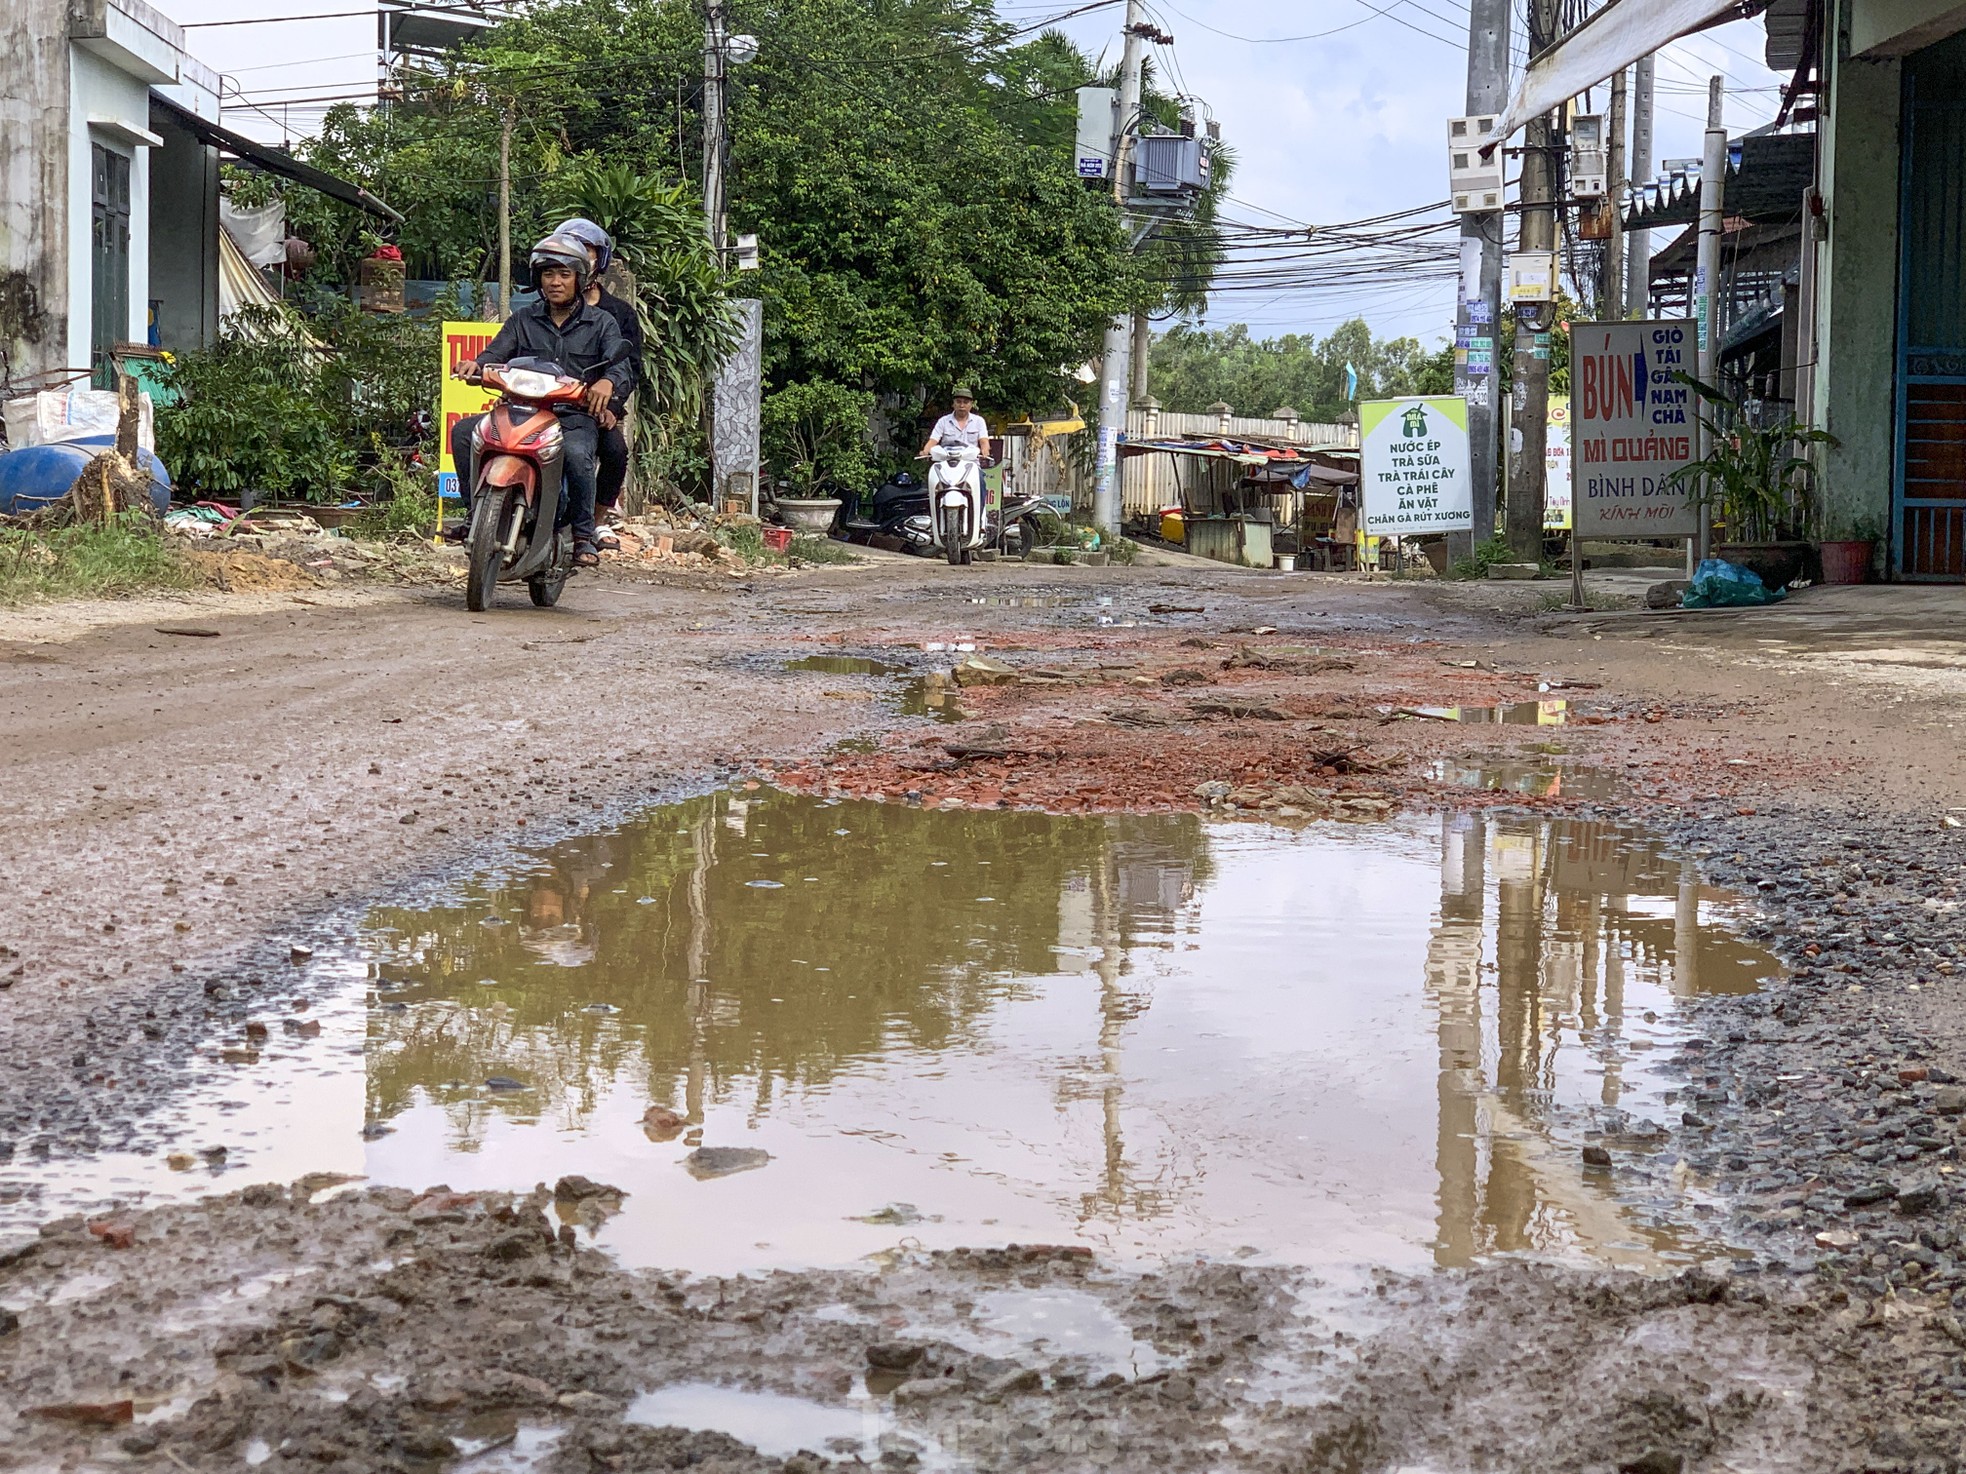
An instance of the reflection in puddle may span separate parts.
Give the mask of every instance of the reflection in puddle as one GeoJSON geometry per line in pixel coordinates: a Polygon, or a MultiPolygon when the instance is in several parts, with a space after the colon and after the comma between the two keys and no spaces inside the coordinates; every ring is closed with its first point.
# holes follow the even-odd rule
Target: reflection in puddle
{"type": "Polygon", "coordinates": [[[886,1419],[883,1406],[867,1400],[862,1407],[837,1407],[783,1394],[746,1390],[710,1383],[678,1383],[641,1394],[630,1405],[624,1419],[631,1424],[725,1433],[750,1445],[767,1457],[784,1458],[801,1451],[856,1455],[869,1463],[878,1457],[878,1446],[886,1419]]]}
{"type": "Polygon", "coordinates": [[[1622,780],[1607,770],[1591,766],[1554,765],[1515,760],[1493,760],[1485,759],[1443,759],[1432,765],[1432,780],[1460,787],[1538,797],[1558,797],[1592,801],[1611,801],[1624,795],[1622,780]]]}
{"type": "Polygon", "coordinates": [[[1416,706],[1393,709],[1418,716],[1467,724],[1542,726],[1561,726],[1567,722],[1568,701],[1558,699],[1519,702],[1490,706],[1416,706]]]}
{"type": "MultiPolygon", "coordinates": [[[[912,679],[902,684],[899,706],[902,715],[926,716],[942,722],[962,721],[965,715],[958,701],[959,693],[946,672],[932,672],[912,679]]],[[[906,674],[909,667],[871,658],[839,655],[812,655],[786,663],[787,671],[846,676],[884,677],[906,674]]],[[[974,649],[972,644],[960,648],[974,649]]]]}
{"type": "MultiPolygon", "coordinates": [[[[1316,1266],[1457,1264],[1507,1250],[1655,1265],[1709,1252],[1668,1173],[1585,1173],[1578,1152],[1587,1132],[1669,1119],[1668,1082],[1656,1066],[1684,1034],[1673,1002],[1694,992],[1751,990],[1772,961],[1724,929],[1732,904],[1642,835],[1603,822],[1473,813],[1379,825],[1210,825],[1191,813],[1084,817],[838,802],[767,792],[710,795],[539,853],[526,868],[431,909],[377,907],[368,918],[369,976],[314,1011],[337,1022],[311,1050],[271,1051],[252,1072],[264,1099],[319,1102],[293,1123],[274,1105],[266,1138],[231,1137],[254,1181],[332,1166],[384,1183],[524,1190],[575,1171],[627,1192],[621,1212],[580,1230],[630,1263],[723,1273],[783,1265],[848,1264],[896,1246],[1082,1241],[1122,1261],[1233,1252],[1316,1266]],[[749,1171],[691,1172],[729,1152],[763,1153],[749,1171]],[[304,1095],[284,1085],[298,1071],[336,1086],[304,1095]]],[[[131,1161],[0,1168],[99,1196],[131,1161]]],[[[1061,1335],[1128,1345],[1052,1306],[1061,1335]]],[[[224,1116],[214,1096],[187,1107],[203,1136],[224,1116]]],[[[147,1187],[184,1181],[156,1167],[147,1187]]]]}
{"type": "Polygon", "coordinates": [[[906,667],[870,658],[838,655],[812,655],[788,662],[784,668],[789,671],[819,673],[841,676],[867,676],[878,677],[899,674],[905,671],[906,667]]]}
{"type": "Polygon", "coordinates": [[[959,703],[959,690],[945,678],[932,675],[909,681],[904,688],[899,709],[903,715],[926,716],[942,722],[956,722],[964,719],[965,714],[959,703]]]}

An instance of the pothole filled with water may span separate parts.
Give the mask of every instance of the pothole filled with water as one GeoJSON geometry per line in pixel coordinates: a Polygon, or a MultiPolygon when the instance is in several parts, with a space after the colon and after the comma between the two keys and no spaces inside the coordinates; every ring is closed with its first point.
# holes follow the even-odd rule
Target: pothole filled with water
{"type": "MultiPolygon", "coordinates": [[[[945,672],[915,675],[900,685],[897,708],[902,715],[924,716],[940,722],[963,721],[965,714],[958,700],[959,692],[945,672]]],[[[784,669],[796,673],[882,678],[909,674],[910,667],[869,657],[838,655],[812,655],[788,662],[784,669]]]]}
{"type": "MultiPolygon", "coordinates": [[[[297,1014],[271,999],[264,1044],[177,1108],[182,1155],[7,1166],[0,1173],[43,1219],[66,1203],[167,1196],[324,1172],[413,1187],[526,1189],[576,1172],[624,1191],[619,1207],[568,1213],[584,1234],[631,1263],[724,1274],[773,1266],[844,1265],[900,1247],[1076,1241],[1137,1264],[1177,1255],[1231,1255],[1319,1267],[1456,1265],[1507,1251],[1655,1267],[1712,1254],[1701,1187],[1659,1151],[1677,1083],[1665,1063],[1687,1031],[1676,1004],[1694,993],[1751,991],[1774,963],[1728,929],[1736,905],[1642,834],[1610,823],[1484,813],[1284,830],[1172,814],[1090,817],[850,803],[766,791],[712,794],[540,852],[525,866],[428,907],[375,906],[346,969],[346,985],[297,1014]],[[1619,1145],[1616,1173],[1583,1165],[1585,1141],[1619,1145]],[[223,1147],[223,1171],[195,1152],[223,1147]]],[[[1063,1304],[995,1310],[1108,1358],[1127,1354],[1118,1332],[1063,1304]]]]}

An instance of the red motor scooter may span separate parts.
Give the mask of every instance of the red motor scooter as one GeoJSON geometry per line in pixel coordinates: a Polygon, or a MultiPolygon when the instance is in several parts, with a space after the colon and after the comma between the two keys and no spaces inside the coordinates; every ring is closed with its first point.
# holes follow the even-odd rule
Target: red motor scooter
{"type": "Polygon", "coordinates": [[[556,603],[572,569],[572,530],[558,526],[564,490],[562,431],[553,405],[582,403],[587,390],[582,380],[564,375],[555,362],[525,357],[504,365],[483,365],[481,383],[499,392],[500,399],[477,426],[472,437],[472,513],[466,543],[468,556],[467,609],[479,613],[492,607],[497,583],[526,582],[534,606],[551,607],[556,603]]]}

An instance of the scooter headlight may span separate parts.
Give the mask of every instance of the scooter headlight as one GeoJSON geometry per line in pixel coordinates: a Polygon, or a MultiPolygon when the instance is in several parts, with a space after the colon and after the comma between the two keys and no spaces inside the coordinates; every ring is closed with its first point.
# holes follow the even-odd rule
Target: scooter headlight
{"type": "Polygon", "coordinates": [[[559,380],[551,375],[534,370],[507,368],[500,373],[500,378],[506,390],[515,397],[533,400],[541,399],[555,390],[559,384],[559,380]]]}

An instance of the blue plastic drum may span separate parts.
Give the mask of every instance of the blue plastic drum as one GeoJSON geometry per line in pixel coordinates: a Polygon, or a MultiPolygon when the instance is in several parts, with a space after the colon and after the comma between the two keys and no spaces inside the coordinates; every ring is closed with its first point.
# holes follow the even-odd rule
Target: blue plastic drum
{"type": "MultiPolygon", "coordinates": [[[[22,515],[64,497],[73,486],[95,451],[108,449],[113,443],[112,437],[93,437],[83,440],[0,452],[0,515],[22,515]]],[[[153,453],[140,451],[140,462],[151,478],[151,499],[160,515],[170,507],[171,483],[167,471],[153,453]]]]}

